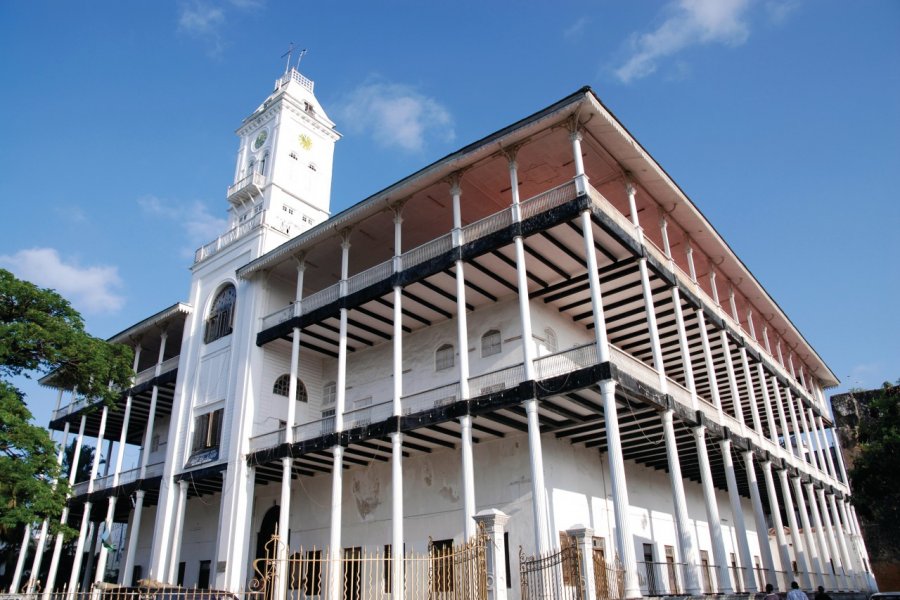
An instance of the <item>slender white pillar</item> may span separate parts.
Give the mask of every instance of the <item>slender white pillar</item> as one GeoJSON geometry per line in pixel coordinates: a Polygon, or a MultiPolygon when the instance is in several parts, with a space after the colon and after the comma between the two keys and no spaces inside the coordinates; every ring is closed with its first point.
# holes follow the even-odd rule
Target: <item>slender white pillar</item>
{"type": "Polygon", "coordinates": [[[701,340],[705,364],[708,376],[712,401],[718,412],[719,421],[724,423],[723,413],[716,375],[715,366],[712,356],[710,344],[705,321],[705,316],[702,308],[698,307],[695,312],[699,330],[701,335],[701,340]]]}
{"type": "Polygon", "coordinates": [[[794,502],[788,477],[788,473],[786,469],[778,470],[782,490],[782,494],[785,504],[785,509],[788,519],[789,528],[795,559],[797,563],[797,568],[803,580],[803,587],[807,589],[813,589],[813,583],[810,566],[806,549],[800,535],[800,529],[796,517],[794,502]]]}
{"type": "Polygon", "coordinates": [[[849,500],[845,497],[838,503],[844,528],[849,538],[852,559],[855,565],[856,583],[860,591],[866,588],[866,567],[862,560],[862,556],[852,522],[850,519],[847,507],[849,500]]]}
{"type": "Polygon", "coordinates": [[[662,413],[662,419],[669,470],[670,482],[673,494],[676,532],[681,558],[685,565],[683,574],[686,593],[692,595],[701,595],[702,591],[699,581],[699,560],[697,552],[697,543],[688,518],[687,506],[677,445],[675,436],[672,410],[667,410],[662,413]]]}
{"type": "MultiPolygon", "coordinates": [[[[48,576],[43,596],[44,600],[50,600],[51,594],[54,590],[58,567],[64,540],[62,533],[58,533],[56,537],[54,548],[48,572],[48,576]]],[[[79,465],[86,421],[86,415],[82,414],[80,422],[79,430],[73,450],[69,472],[68,481],[70,488],[74,483],[79,465]]],[[[68,520],[69,508],[68,502],[63,510],[60,521],[61,525],[66,525],[68,520]]],[[[72,401],[75,402],[75,394],[73,390],[72,401]]]]}
{"type": "Polygon", "coordinates": [[[146,491],[138,489],[135,493],[135,501],[128,533],[128,542],[124,565],[120,574],[120,579],[119,583],[123,585],[130,585],[133,572],[142,517],[142,512],[146,491]]]}
{"type": "MultiPolygon", "coordinates": [[[[76,545],[76,552],[73,561],[68,588],[70,595],[74,593],[77,588],[80,571],[83,558],[84,547],[86,541],[87,527],[92,506],[92,502],[86,502],[84,506],[84,515],[82,521],[82,525],[76,545]]],[[[94,453],[94,458],[86,492],[90,494],[94,491],[94,487],[98,471],[102,453],[102,445],[104,437],[108,414],[108,406],[104,404],[101,413],[101,418],[97,436],[97,442],[94,453]]]]}
{"type": "Polygon", "coordinates": [[[164,579],[167,583],[174,584],[177,580],[178,567],[180,560],[183,539],[184,521],[187,508],[187,501],[188,483],[185,479],[178,482],[178,493],[175,517],[175,521],[173,529],[173,535],[170,541],[171,547],[171,556],[167,574],[164,579]]]}
{"type": "Polygon", "coordinates": [[[671,292],[678,335],[679,345],[681,357],[684,367],[685,382],[691,398],[691,406],[695,411],[698,407],[696,387],[690,350],[687,338],[685,325],[681,302],[680,292],[677,285],[672,287],[671,292]]]}
{"type": "Polygon", "coordinates": [[[806,407],[807,417],[813,448],[814,449],[820,471],[827,476],[828,475],[827,466],[824,455],[823,446],[821,442],[818,429],[816,425],[815,416],[812,408],[806,407]]]}
{"type": "MultiPolygon", "coordinates": [[[[815,573],[817,577],[821,576],[823,570],[813,533],[812,532],[812,526],[804,497],[802,487],[802,483],[799,477],[792,477],[791,480],[793,486],[794,498],[800,517],[805,545],[808,555],[811,568],[811,574],[815,573]]],[[[809,587],[812,588],[814,584],[809,587]]]]}
{"type": "Polygon", "coordinates": [[[802,398],[798,396],[796,399],[797,409],[799,420],[806,443],[807,455],[806,460],[814,469],[820,469],[815,452],[815,447],[812,440],[811,432],[808,426],[807,422],[802,398]]]}
{"type": "Polygon", "coordinates": [[[753,453],[748,450],[742,453],[747,474],[749,491],[753,508],[759,548],[763,563],[770,583],[777,585],[777,575],[775,565],[768,538],[768,526],[766,522],[758,486],[753,453]]]}
{"type": "MultiPolygon", "coordinates": [[[[606,436],[614,511],[616,546],[624,568],[624,593],[627,598],[641,598],[634,544],[630,531],[629,504],[624,466],[624,459],[619,432],[617,410],[615,398],[615,382],[611,380],[600,382],[600,388],[606,426],[606,436]]],[[[581,220],[594,323],[595,340],[599,363],[610,362],[610,355],[595,250],[590,210],[586,210],[581,213],[581,220]]]]}
{"type": "Polygon", "coordinates": [[[729,384],[729,388],[732,396],[734,415],[741,427],[741,433],[743,433],[745,424],[740,396],[730,349],[730,344],[727,333],[724,329],[720,331],[720,340],[725,361],[727,375],[729,384]]]}
{"type": "Polygon", "coordinates": [[[854,525],[857,537],[857,541],[863,561],[863,567],[864,575],[869,587],[869,591],[877,593],[878,589],[871,570],[871,564],[855,508],[852,504],[848,504],[848,509],[851,518],[851,522],[854,525]]]}
{"type": "Polygon", "coordinates": [[[731,451],[731,442],[728,438],[720,441],[720,446],[723,458],[728,492],[737,539],[738,553],[740,558],[744,581],[744,590],[750,592],[760,591],[753,572],[753,565],[740,497],[736,479],[731,451]]]}
{"type": "Polygon", "coordinates": [[[763,398],[764,409],[769,427],[769,437],[774,444],[778,446],[778,427],[773,414],[771,403],[771,398],[766,381],[765,371],[762,362],[757,364],[757,375],[759,380],[763,398]]]}
{"type": "Polygon", "coordinates": [[[740,354],[743,373],[747,384],[747,393],[753,427],[755,432],[762,436],[764,435],[761,423],[758,405],[758,400],[747,354],[745,346],[741,346],[739,350],[740,354]]]}
{"type": "MultiPolygon", "coordinates": [[[[392,509],[391,596],[392,600],[403,600],[405,596],[405,586],[399,583],[405,581],[404,568],[403,479],[402,461],[403,457],[403,434],[397,431],[390,434],[392,449],[391,461],[392,481],[392,509]]],[[[396,284],[393,288],[393,343],[392,347],[393,403],[393,415],[399,419],[402,414],[403,376],[402,361],[403,357],[402,288],[396,284]]],[[[402,219],[401,210],[402,206],[398,205],[394,211],[395,234],[394,251],[394,272],[399,273],[402,269],[401,259],[402,249],[402,219]]]]}
{"type": "Polygon", "coordinates": [[[32,527],[30,523],[26,523],[22,540],[13,576],[9,590],[9,594],[18,594],[20,586],[28,551],[30,544],[32,531],[32,527]]]}
{"type": "Polygon", "coordinates": [[[807,483],[804,485],[812,519],[812,523],[815,529],[815,535],[822,572],[823,579],[827,577],[830,581],[831,589],[838,589],[837,578],[833,575],[831,567],[831,557],[830,550],[826,542],[822,518],[819,512],[816,494],[812,483],[807,483]]]}
{"type": "MultiPolygon", "coordinates": [[[[771,462],[767,460],[762,463],[762,466],[773,527],[775,531],[776,543],[778,547],[781,571],[788,573],[792,572],[792,566],[790,553],[787,541],[784,532],[784,526],[781,517],[781,513],[771,468],[771,462]]],[[[777,578],[771,582],[777,587],[777,578]]],[[[792,510],[789,506],[788,510],[792,510]]]]}
{"type": "Polygon", "coordinates": [[[463,496],[464,530],[466,540],[470,540],[476,533],[474,517],[475,513],[474,472],[474,466],[472,442],[472,419],[470,415],[460,417],[463,496]]]}
{"type": "MultiPolygon", "coordinates": [[[[532,499],[535,528],[534,532],[536,551],[541,554],[549,550],[551,542],[547,518],[547,507],[543,468],[542,449],[537,401],[533,398],[524,402],[527,418],[530,462],[532,473],[532,499]]],[[[534,365],[534,348],[527,281],[527,271],[523,237],[517,234],[514,239],[518,294],[525,381],[535,380],[534,365]]],[[[509,159],[509,169],[513,215],[516,222],[520,221],[517,165],[513,151],[509,159]]],[[[466,521],[468,527],[469,517],[466,521]]]]}
{"type": "Polygon", "coordinates": [[[337,444],[333,449],[333,466],[331,516],[330,543],[329,551],[331,564],[331,577],[328,583],[330,587],[330,598],[338,598],[342,576],[341,571],[341,536],[342,504],[342,478],[341,473],[344,448],[337,444]]]}
{"type": "Polygon", "coordinates": [[[784,446],[788,453],[793,454],[790,430],[788,426],[778,380],[776,376],[772,374],[771,381],[776,403],[776,407],[782,429],[781,430],[784,446]]]}
{"type": "Polygon", "coordinates": [[[721,528],[721,524],[705,439],[705,426],[700,425],[694,429],[704,499],[707,515],[718,582],[718,594],[730,594],[734,593],[729,573],[727,557],[721,528]]]}
{"type": "Polygon", "coordinates": [[[795,455],[805,462],[809,458],[804,456],[802,439],[800,433],[800,429],[796,415],[793,398],[789,387],[785,386],[783,390],[785,397],[785,403],[787,406],[790,419],[791,430],[794,435],[793,439],[795,455]]]}
{"type": "Polygon", "coordinates": [[[817,417],[816,421],[818,430],[820,437],[820,445],[823,451],[829,475],[836,481],[838,481],[838,475],[834,465],[831,449],[828,445],[823,421],[821,417],[817,417]]]}
{"type": "Polygon", "coordinates": [[[836,587],[836,589],[849,590],[849,583],[841,556],[838,548],[837,539],[837,534],[834,527],[829,513],[824,489],[817,489],[816,493],[826,540],[829,546],[829,551],[840,587],[836,587]]]}
{"type": "Polygon", "coordinates": [[[829,505],[834,534],[837,538],[840,553],[848,590],[855,589],[853,583],[856,579],[856,574],[849,552],[844,529],[841,523],[841,518],[838,512],[836,498],[834,494],[828,494],[827,497],[829,505]]]}

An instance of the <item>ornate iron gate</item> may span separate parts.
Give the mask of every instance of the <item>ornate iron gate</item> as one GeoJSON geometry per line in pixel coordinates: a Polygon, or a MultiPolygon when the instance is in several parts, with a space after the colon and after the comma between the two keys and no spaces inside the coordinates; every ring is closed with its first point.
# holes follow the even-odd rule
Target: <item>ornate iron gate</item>
{"type": "Polygon", "coordinates": [[[521,600],[580,600],[583,596],[584,577],[582,573],[580,552],[575,544],[570,544],[559,550],[550,552],[543,555],[526,556],[520,547],[520,566],[521,600]]]}

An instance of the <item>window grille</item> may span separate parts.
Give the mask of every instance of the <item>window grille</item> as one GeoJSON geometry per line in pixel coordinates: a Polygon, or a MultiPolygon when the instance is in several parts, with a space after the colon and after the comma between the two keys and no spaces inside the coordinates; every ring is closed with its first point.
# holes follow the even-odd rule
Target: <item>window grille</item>
{"type": "MultiPolygon", "coordinates": [[[[290,374],[283,374],[277,378],[273,386],[273,394],[288,397],[289,395],[290,381],[290,374]]],[[[308,402],[308,394],[304,383],[298,379],[297,382],[297,388],[295,396],[295,400],[299,402],[308,402]]]]}
{"type": "Polygon", "coordinates": [[[333,405],[336,401],[336,382],[330,382],[325,384],[323,388],[323,405],[333,405]]]}
{"type": "Polygon", "coordinates": [[[501,352],[501,335],[499,330],[490,330],[483,335],[481,340],[482,350],[482,357],[485,357],[502,353],[501,352]]]}
{"type": "Polygon", "coordinates": [[[454,358],[454,347],[449,344],[444,344],[438,348],[435,354],[435,367],[436,371],[439,371],[453,368],[455,363],[454,358]]]}
{"type": "Polygon", "coordinates": [[[212,304],[209,314],[206,320],[206,326],[204,338],[204,343],[209,343],[231,334],[233,326],[234,309],[236,298],[236,291],[234,286],[229,284],[219,292],[212,304]]]}

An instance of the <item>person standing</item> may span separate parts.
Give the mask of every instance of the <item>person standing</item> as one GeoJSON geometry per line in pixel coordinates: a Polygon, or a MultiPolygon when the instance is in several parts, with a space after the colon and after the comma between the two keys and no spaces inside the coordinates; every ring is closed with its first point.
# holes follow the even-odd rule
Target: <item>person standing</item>
{"type": "Polygon", "coordinates": [[[787,600],[809,600],[807,594],[800,589],[797,581],[791,581],[791,588],[787,594],[787,600]]]}

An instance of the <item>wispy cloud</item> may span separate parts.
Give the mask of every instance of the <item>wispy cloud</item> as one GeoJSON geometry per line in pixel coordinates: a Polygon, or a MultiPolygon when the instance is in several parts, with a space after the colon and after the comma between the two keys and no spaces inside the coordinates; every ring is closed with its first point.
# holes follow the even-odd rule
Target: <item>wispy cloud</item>
{"type": "Polygon", "coordinates": [[[433,141],[450,142],[455,136],[453,119],[448,109],[435,99],[420,92],[413,86],[372,80],[362,84],[347,95],[338,105],[335,112],[339,115],[343,125],[348,131],[370,135],[380,146],[412,152],[422,151],[428,143],[433,141]]]}
{"type": "Polygon", "coordinates": [[[57,206],[52,210],[62,219],[73,225],[84,225],[88,223],[89,219],[86,213],[81,207],[74,205],[67,205],[63,206],[57,206]]]}
{"type": "Polygon", "coordinates": [[[571,25],[563,31],[563,37],[569,41],[574,41],[580,39],[583,35],[590,21],[586,16],[582,16],[571,25]]]}
{"type": "Polygon", "coordinates": [[[102,266],[82,267],[73,261],[67,262],[62,259],[58,251],[52,248],[33,248],[23,250],[11,255],[0,255],[0,264],[7,268],[20,278],[30,281],[40,286],[54,289],[71,301],[78,310],[87,313],[115,313],[124,306],[125,298],[116,291],[123,285],[116,266],[102,266]]]}
{"type": "Polygon", "coordinates": [[[208,55],[215,57],[221,54],[225,46],[223,35],[223,31],[226,26],[229,14],[232,10],[245,11],[261,9],[265,4],[265,0],[180,0],[178,7],[178,31],[182,33],[198,39],[206,44],[208,55]]]}
{"type": "Polygon", "coordinates": [[[175,222],[182,228],[186,245],[182,250],[183,255],[190,256],[196,248],[207,242],[211,241],[226,231],[228,220],[212,215],[206,205],[198,201],[185,204],[166,201],[155,196],[149,195],[138,199],[137,203],[145,215],[175,222]]]}
{"type": "Polygon", "coordinates": [[[664,21],[651,32],[633,34],[629,40],[630,54],[623,64],[615,70],[615,74],[624,84],[649,75],[656,70],[661,59],[675,54],[691,46],[716,43],[731,46],[743,44],[748,38],[750,30],[747,14],[750,0],[674,0],[663,9],[664,21]]]}

